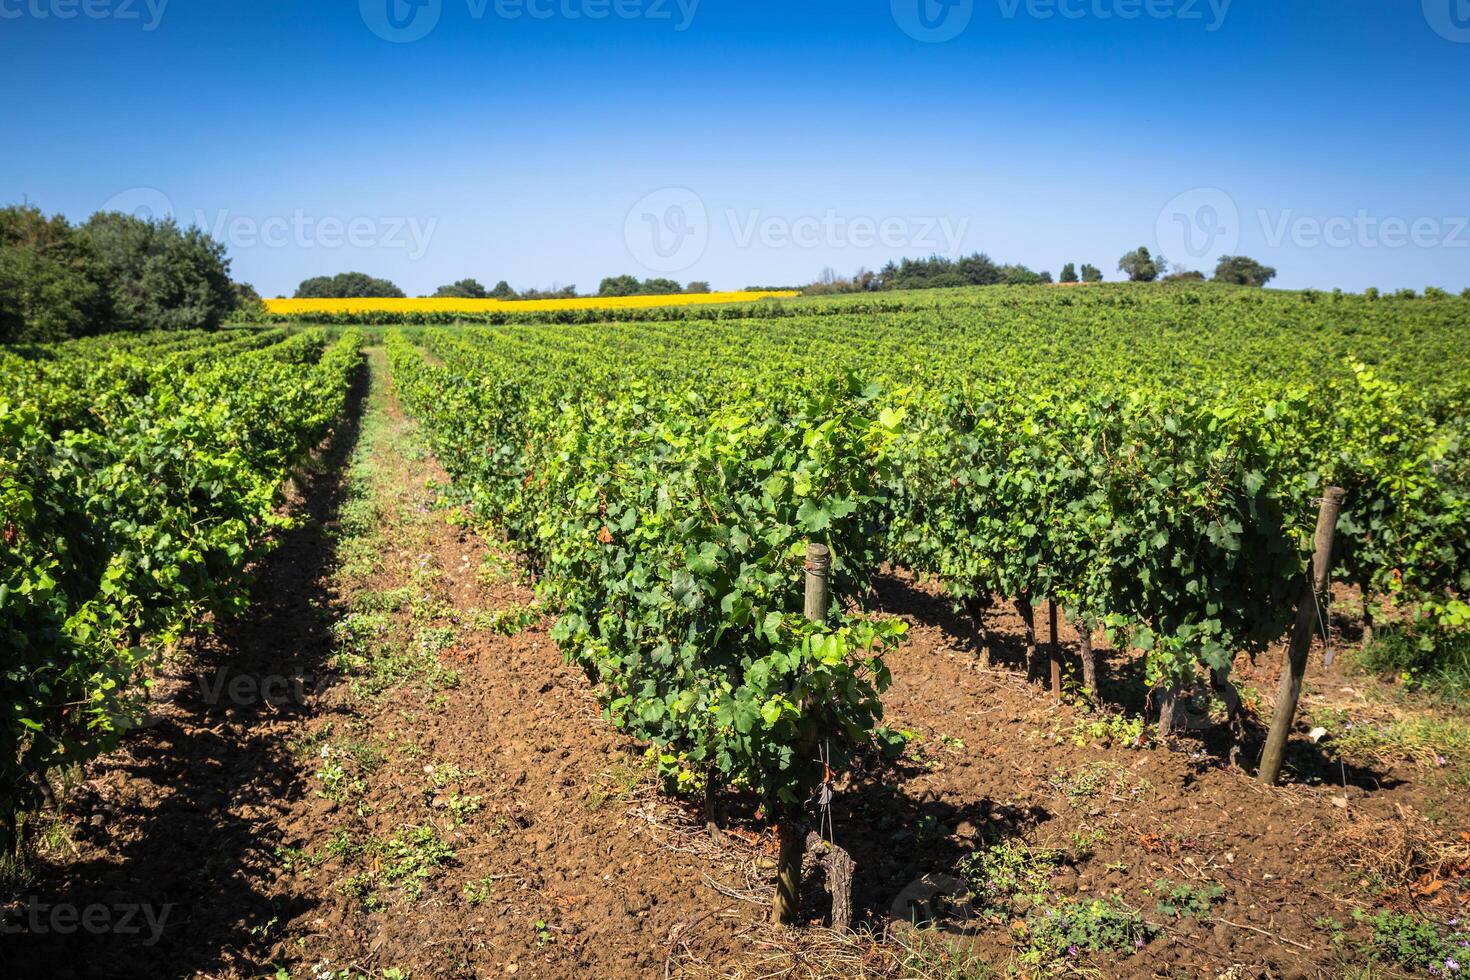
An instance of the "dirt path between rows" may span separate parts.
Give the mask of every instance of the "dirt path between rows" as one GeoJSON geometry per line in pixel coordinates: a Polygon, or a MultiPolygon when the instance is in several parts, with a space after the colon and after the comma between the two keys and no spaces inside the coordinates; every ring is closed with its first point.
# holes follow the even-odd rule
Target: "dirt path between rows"
{"type": "MultiPolygon", "coordinates": [[[[894,967],[895,945],[776,931],[765,924],[771,874],[770,844],[742,801],[730,801],[728,832],[716,843],[690,810],[658,796],[642,752],[603,722],[585,677],[565,664],[514,560],[457,523],[447,479],[394,398],[386,358],[373,350],[360,424],[344,431],[294,506],[306,519],[261,566],[254,610],[171,663],[154,724],[86,772],[55,844],[11,908],[101,907],[100,928],[63,932],[45,911],[18,935],[2,937],[6,977],[279,976],[299,978],[576,977],[919,975],[919,966],[894,967]],[[128,934],[117,923],[127,907],[144,928],[128,934]]],[[[911,621],[912,641],[890,658],[896,684],[885,699],[890,722],[914,737],[897,765],[870,760],[840,783],[833,807],[835,838],[857,858],[856,899],[864,924],[882,932],[896,898],[920,896],[982,845],[1019,844],[1062,854],[1045,885],[1058,897],[1117,897],[1153,915],[1158,880],[1224,889],[1211,920],[1167,921],[1138,954],[1093,960],[1109,976],[1340,977],[1344,959],[1317,921],[1363,905],[1352,864],[1385,841],[1383,827],[1415,820],[1447,832],[1470,825],[1464,790],[1412,767],[1342,768],[1341,779],[1266,791],[1190,738],[1173,748],[1136,743],[1137,728],[1054,703],[1012,669],[976,670],[967,631],[932,588],[899,574],[879,581],[880,607],[911,621]]],[[[991,963],[1004,963],[1025,945],[1009,917],[957,925],[952,937],[991,963]]],[[[1293,757],[1303,775],[1329,768],[1309,744],[1293,757]]],[[[1317,690],[1350,683],[1313,665],[1317,690]]],[[[819,923],[823,896],[811,886],[807,912],[819,923]]],[[[995,628],[1012,645],[1020,622],[1002,619],[995,628]]],[[[1270,670],[1246,680],[1269,690],[1270,670]]]]}

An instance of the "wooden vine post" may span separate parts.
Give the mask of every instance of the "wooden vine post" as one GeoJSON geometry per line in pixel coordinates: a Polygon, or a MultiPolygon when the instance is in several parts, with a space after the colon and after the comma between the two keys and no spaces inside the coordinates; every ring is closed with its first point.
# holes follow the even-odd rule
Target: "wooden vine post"
{"type": "MultiPolygon", "coordinates": [[[[779,849],[776,890],[773,901],[772,922],[778,925],[795,924],[799,910],[801,871],[806,849],[806,836],[801,824],[802,804],[797,803],[780,816],[777,830],[779,849]]],[[[823,544],[809,543],[807,551],[805,589],[805,616],[811,622],[820,624],[826,621],[829,599],[828,580],[831,564],[831,550],[823,544]]],[[[816,745],[802,747],[802,752],[815,753],[816,745]]]]}
{"type": "Polygon", "coordinates": [[[1014,600],[1015,611],[1022,621],[1024,630],[1025,658],[1028,680],[1040,680],[1042,676],[1039,660],[1039,648],[1035,620],[1035,610],[1028,595],[1014,600]]]}
{"type": "Polygon", "coordinates": [[[1334,537],[1344,495],[1343,489],[1328,487],[1321,502],[1316,530],[1314,552],[1290,641],[1287,661],[1283,670],[1271,728],[1260,762],[1258,777],[1261,782],[1274,785],[1279,777],[1290,731],[1293,726],[1312,640],[1318,624],[1320,604],[1329,587],[1334,537]]]}
{"type": "Polygon", "coordinates": [[[1050,681],[1052,695],[1060,699],[1062,693],[1062,670],[1061,651],[1059,643],[1058,626],[1059,611],[1056,599],[1053,597],[1048,599],[1049,619],[1049,631],[1050,681]]]}
{"type": "Polygon", "coordinates": [[[1094,697],[1098,692],[1098,684],[1096,668],[1096,657],[1093,649],[1091,628],[1089,622],[1084,618],[1079,618],[1074,625],[1079,637],[1079,655],[1081,662],[1084,688],[1094,697]]]}

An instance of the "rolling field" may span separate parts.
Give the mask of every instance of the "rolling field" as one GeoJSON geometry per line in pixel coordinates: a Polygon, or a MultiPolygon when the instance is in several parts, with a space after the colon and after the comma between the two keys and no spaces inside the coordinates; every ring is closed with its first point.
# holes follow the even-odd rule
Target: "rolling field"
{"type": "Polygon", "coordinates": [[[1470,620],[1470,449],[1465,445],[1470,299],[1392,298],[1171,285],[990,288],[812,298],[711,294],[596,305],[269,304],[272,327],[125,336],[0,351],[1,632],[10,651],[0,710],[7,857],[0,883],[17,974],[339,977],[535,976],[1238,977],[1445,976],[1465,948],[1470,888],[1470,722],[1455,671],[1470,620]],[[43,909],[59,904],[140,909],[137,939],[58,929],[43,909]],[[1328,569],[1313,569],[1314,532],[1341,490],[1328,569]],[[1278,694],[1290,649],[1307,657],[1300,706],[1278,694]],[[1258,771],[1283,702],[1281,777],[1258,771]],[[1447,677],[1384,663],[1404,647],[1447,677]]]}

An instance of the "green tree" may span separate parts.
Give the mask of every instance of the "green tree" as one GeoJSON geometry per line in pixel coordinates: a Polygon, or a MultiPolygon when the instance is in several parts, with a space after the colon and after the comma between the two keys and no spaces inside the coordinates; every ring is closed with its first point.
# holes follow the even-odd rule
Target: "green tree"
{"type": "Polygon", "coordinates": [[[1083,282],[1088,283],[1101,283],[1104,279],[1101,270],[1090,264],[1084,263],[1081,269],[1081,277],[1083,282]]]}
{"type": "Polygon", "coordinates": [[[489,293],[489,297],[497,300],[508,301],[517,299],[518,295],[512,287],[505,280],[501,280],[496,285],[489,293]]]}
{"type": "Polygon", "coordinates": [[[239,282],[232,282],[232,289],[235,299],[234,311],[238,318],[248,319],[262,315],[266,313],[266,308],[261,297],[252,284],[239,282]]]}
{"type": "Polygon", "coordinates": [[[1167,262],[1162,256],[1156,257],[1152,256],[1146,246],[1141,247],[1124,255],[1119,262],[1118,269],[1128,275],[1132,282],[1154,282],[1167,271],[1167,262]]]}
{"type": "Polygon", "coordinates": [[[1263,287],[1277,275],[1276,269],[1261,264],[1255,260],[1244,256],[1222,256],[1217,265],[1214,276],[1215,281],[1247,286],[1263,287]]]}
{"type": "Polygon", "coordinates": [[[576,298],[578,294],[575,285],[561,286],[554,284],[549,288],[545,290],[533,288],[524,292],[519,298],[526,300],[544,300],[576,298]]]}
{"type": "Polygon", "coordinates": [[[197,227],[182,229],[172,218],[148,220],[120,212],[98,212],[79,231],[90,240],[110,285],[118,328],[133,330],[216,329],[236,307],[236,297],[231,280],[224,245],[197,227]]]}
{"type": "Polygon", "coordinates": [[[628,275],[603,278],[598,291],[598,297],[623,297],[637,295],[640,291],[640,284],[636,277],[628,275]]]}
{"type": "Polygon", "coordinates": [[[712,292],[710,283],[703,281],[691,281],[685,288],[685,292],[689,294],[707,294],[712,292]]]}
{"type": "Polygon", "coordinates": [[[39,209],[27,205],[0,209],[0,344],[46,342],[107,331],[114,328],[112,297],[106,275],[88,239],[80,235],[60,214],[47,219],[39,209]]]}
{"type": "Polygon", "coordinates": [[[388,280],[376,278],[361,272],[349,272],[336,275],[310,278],[302,282],[295,294],[295,298],[404,298],[404,292],[388,280]]]}
{"type": "Polygon", "coordinates": [[[1079,281],[1076,269],[1074,263],[1068,262],[1063,267],[1060,274],[1060,282],[1065,284],[1072,283],[1076,283],[1079,281]]]}
{"type": "Polygon", "coordinates": [[[1001,266],[999,271],[1001,276],[1000,283],[1006,285],[1028,285],[1049,284],[1053,282],[1053,277],[1049,271],[1036,272],[1023,265],[1016,264],[1001,266]]]}
{"type": "Polygon", "coordinates": [[[487,292],[484,286],[474,278],[468,278],[438,288],[434,295],[437,298],[453,298],[482,299],[487,298],[487,292]]]}
{"type": "Polygon", "coordinates": [[[597,295],[601,297],[620,297],[644,295],[670,295],[684,292],[684,287],[676,281],[665,278],[653,278],[640,281],[631,274],[605,278],[601,283],[597,295]]]}

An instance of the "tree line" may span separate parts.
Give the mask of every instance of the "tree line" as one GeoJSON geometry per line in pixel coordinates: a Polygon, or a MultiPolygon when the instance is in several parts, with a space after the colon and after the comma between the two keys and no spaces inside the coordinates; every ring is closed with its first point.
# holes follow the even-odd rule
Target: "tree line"
{"type": "MultiPolygon", "coordinates": [[[[852,277],[842,277],[827,268],[815,283],[787,288],[810,295],[875,291],[953,288],[973,286],[1099,283],[1105,280],[1101,269],[1089,263],[1067,263],[1056,281],[1049,271],[1035,271],[1022,264],[999,263],[983,252],[958,258],[938,256],[889,262],[879,270],[859,269],[852,277]]],[[[332,277],[321,277],[304,281],[295,295],[300,298],[404,297],[404,293],[393,283],[361,273],[346,273],[332,277]]],[[[709,293],[710,283],[696,280],[685,285],[668,278],[642,279],[626,274],[602,279],[595,297],[615,297],[709,293]]],[[[488,291],[477,279],[469,278],[438,288],[433,297],[510,300],[578,297],[576,286],[518,292],[503,280],[488,291]]],[[[1141,247],[1121,257],[1118,269],[1134,282],[1205,280],[1204,274],[1176,268],[1171,274],[1168,260],[1141,247]]],[[[1244,256],[1222,256],[1214,274],[1214,281],[1261,287],[1276,277],[1276,270],[1244,256]]]]}
{"type": "MultiPolygon", "coordinates": [[[[998,263],[981,251],[972,255],[956,258],[939,256],[890,262],[878,271],[859,269],[852,277],[841,277],[828,268],[816,282],[799,289],[809,295],[872,291],[950,288],[973,286],[1050,284],[1055,281],[1049,271],[1034,271],[1025,265],[998,263]]],[[[1146,246],[1124,254],[1117,267],[1133,282],[1205,280],[1203,273],[1179,269],[1171,273],[1167,258],[1152,255],[1146,246]]],[[[1250,286],[1263,287],[1277,275],[1276,270],[1244,256],[1225,256],[1220,259],[1214,275],[1214,281],[1250,286]]],[[[1068,262],[1064,265],[1057,281],[1063,284],[1099,283],[1105,280],[1102,271],[1092,264],[1068,262]]]]}
{"type": "MultiPolygon", "coordinates": [[[[1205,281],[1204,273],[1176,267],[1171,273],[1169,261],[1162,255],[1152,256],[1146,246],[1141,247],[1125,254],[1119,261],[1119,271],[1124,272],[1133,282],[1151,282],[1162,279],[1168,281],[1205,281]]],[[[1223,256],[1218,260],[1213,278],[1216,282],[1255,287],[1263,287],[1277,276],[1277,270],[1246,256],[1223,256]]]]}
{"type": "Polygon", "coordinates": [[[182,228],[171,218],[148,220],[120,212],[98,212],[83,224],[74,225],[59,213],[48,217],[35,206],[19,205],[0,208],[0,344],[43,343],[117,331],[215,329],[238,307],[258,298],[247,284],[233,284],[223,244],[197,228],[182,228]]]}

